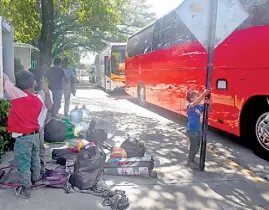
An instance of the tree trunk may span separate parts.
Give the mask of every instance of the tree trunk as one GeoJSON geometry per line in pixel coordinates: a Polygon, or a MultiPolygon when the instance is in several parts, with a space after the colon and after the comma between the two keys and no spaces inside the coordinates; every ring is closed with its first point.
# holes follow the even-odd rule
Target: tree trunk
{"type": "Polygon", "coordinates": [[[38,65],[39,69],[43,70],[48,68],[49,66],[50,68],[51,60],[51,52],[53,44],[54,21],[54,1],[52,0],[41,0],[41,17],[42,23],[41,34],[39,39],[38,42],[40,53],[38,65]]]}

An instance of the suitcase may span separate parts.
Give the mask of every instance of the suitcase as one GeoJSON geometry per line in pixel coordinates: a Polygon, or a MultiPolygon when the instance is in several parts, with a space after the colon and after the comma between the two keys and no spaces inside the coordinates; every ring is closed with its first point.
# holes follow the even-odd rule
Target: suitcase
{"type": "Polygon", "coordinates": [[[120,159],[110,159],[105,163],[104,168],[104,173],[108,175],[136,176],[144,176],[148,177],[155,176],[153,169],[154,169],[154,160],[152,156],[147,156],[143,157],[124,158],[120,159]]]}

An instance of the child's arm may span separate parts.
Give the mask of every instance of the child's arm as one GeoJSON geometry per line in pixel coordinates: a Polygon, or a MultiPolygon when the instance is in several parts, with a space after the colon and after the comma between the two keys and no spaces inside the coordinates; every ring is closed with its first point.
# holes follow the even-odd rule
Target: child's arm
{"type": "Polygon", "coordinates": [[[14,86],[15,85],[11,82],[6,74],[3,74],[4,89],[7,93],[9,96],[11,100],[13,100],[27,96],[27,94],[18,88],[14,86]]]}
{"type": "Polygon", "coordinates": [[[44,100],[45,105],[47,109],[51,109],[53,104],[50,90],[49,90],[47,82],[44,80],[42,82],[42,89],[44,92],[45,96],[43,100],[44,100]]]}
{"type": "Polygon", "coordinates": [[[201,103],[204,98],[211,93],[211,90],[205,90],[194,102],[190,103],[190,107],[194,107],[201,103]]]}
{"type": "Polygon", "coordinates": [[[48,110],[50,110],[52,108],[53,102],[52,101],[50,92],[45,92],[45,105],[48,110]]]}

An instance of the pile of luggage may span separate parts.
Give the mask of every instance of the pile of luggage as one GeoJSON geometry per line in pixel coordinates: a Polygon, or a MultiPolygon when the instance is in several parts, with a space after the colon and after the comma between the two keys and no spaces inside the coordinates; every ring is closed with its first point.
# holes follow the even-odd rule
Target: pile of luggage
{"type": "MultiPolygon", "coordinates": [[[[100,188],[99,181],[103,173],[111,175],[151,176],[156,177],[156,173],[154,170],[154,160],[152,156],[146,154],[146,148],[143,142],[129,136],[121,145],[119,148],[115,148],[107,143],[108,137],[106,130],[96,128],[96,122],[94,119],[89,123],[87,123],[89,112],[84,105],[81,109],[76,108],[71,111],[71,119],[64,118],[60,119],[53,118],[49,119],[45,126],[45,140],[49,143],[60,143],[68,139],[76,137],[81,138],[75,146],[71,147],[52,150],[52,158],[55,162],[59,166],[53,169],[47,170],[43,178],[43,182],[32,187],[45,186],[64,189],[67,193],[72,189],[77,192],[92,194],[104,198],[103,205],[108,206],[116,210],[125,210],[129,205],[128,199],[124,191],[117,190],[113,191],[105,188],[100,188]],[[73,160],[73,170],[69,170],[71,165],[67,166],[67,161],[71,159],[73,160]],[[109,157],[103,150],[107,148],[110,152],[109,157]]],[[[10,187],[16,187],[16,184],[5,183],[2,179],[6,171],[0,170],[0,185],[4,185],[10,187]]],[[[6,168],[13,168],[11,166],[6,168]]]]}
{"type": "Polygon", "coordinates": [[[100,147],[98,148],[107,149],[111,152],[109,156],[105,160],[103,170],[105,174],[112,175],[124,175],[141,176],[145,176],[156,177],[156,172],[154,169],[154,158],[151,156],[146,154],[146,148],[143,142],[136,139],[130,136],[121,144],[119,148],[115,148],[107,143],[108,137],[107,133],[102,129],[96,128],[96,121],[93,119],[87,126],[79,124],[80,130],[77,130],[77,137],[82,138],[76,146],[72,148],[58,149],[54,149],[52,152],[52,159],[57,160],[58,158],[75,159],[79,155],[82,148],[94,145],[100,147]]]}
{"type": "MultiPolygon", "coordinates": [[[[96,122],[93,118],[89,124],[89,112],[84,105],[80,110],[78,107],[71,111],[71,115],[70,120],[66,118],[60,119],[50,119],[45,127],[45,140],[50,143],[56,143],[63,142],[67,139],[76,138],[80,139],[77,144],[72,147],[52,150],[52,159],[56,161],[56,163],[64,159],[67,160],[73,160],[74,164],[74,169],[70,173],[68,181],[67,181],[71,188],[78,192],[96,195],[104,198],[103,205],[110,205],[113,209],[124,210],[130,205],[124,191],[113,191],[106,189],[102,189],[98,183],[102,174],[115,175],[124,175],[137,176],[156,177],[157,173],[154,169],[154,158],[151,156],[146,154],[146,148],[143,142],[136,139],[130,136],[129,135],[119,148],[115,148],[107,143],[108,137],[107,132],[103,129],[96,128],[96,122]],[[109,156],[104,152],[104,148],[109,151],[109,156]]],[[[58,168],[56,171],[49,171],[48,177],[50,181],[56,177],[58,178],[57,186],[65,181],[66,177],[64,173],[60,173],[58,168]],[[64,176],[59,179],[59,174],[64,176]]]]}
{"type": "Polygon", "coordinates": [[[157,175],[154,169],[154,160],[152,156],[146,154],[146,149],[144,143],[132,137],[128,136],[126,140],[121,144],[120,148],[113,148],[109,158],[105,164],[104,171],[105,174],[114,175],[130,175],[147,176],[154,177],[157,175]]]}

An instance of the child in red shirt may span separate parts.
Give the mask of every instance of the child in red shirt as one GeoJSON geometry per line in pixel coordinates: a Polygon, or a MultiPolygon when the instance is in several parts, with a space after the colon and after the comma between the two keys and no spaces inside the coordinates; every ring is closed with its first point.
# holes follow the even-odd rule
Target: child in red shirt
{"type": "Polygon", "coordinates": [[[16,74],[16,87],[11,83],[8,77],[4,74],[4,89],[10,97],[11,101],[11,108],[8,120],[7,132],[8,130],[16,140],[14,150],[14,154],[15,158],[16,166],[18,170],[19,180],[21,186],[15,189],[15,194],[24,198],[30,198],[31,187],[32,183],[39,181],[40,175],[40,165],[39,152],[40,148],[39,133],[39,128],[38,117],[41,111],[43,103],[38,96],[34,93],[35,83],[34,76],[31,72],[27,71],[21,71],[16,74]]]}

